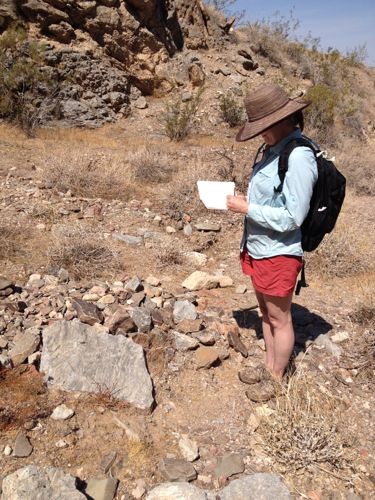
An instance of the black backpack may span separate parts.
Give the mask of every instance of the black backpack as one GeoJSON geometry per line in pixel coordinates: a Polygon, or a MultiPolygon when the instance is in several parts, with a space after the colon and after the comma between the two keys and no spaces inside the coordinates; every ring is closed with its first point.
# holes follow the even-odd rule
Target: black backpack
{"type": "MultiPolygon", "coordinates": [[[[303,250],[309,252],[315,250],[321,242],[326,234],[332,231],[338,218],[345,197],[346,179],[338,170],[332,160],[327,159],[326,154],[322,151],[306,137],[304,136],[289,141],[279,156],[278,173],[280,180],[280,184],[274,191],[281,193],[288,168],[288,162],[289,156],[295,147],[302,146],[309,147],[314,153],[317,162],[318,178],[314,188],[310,204],[310,209],[301,227],[302,237],[301,243],[303,250]]],[[[298,282],[295,294],[299,294],[301,287],[306,287],[305,272],[303,267],[300,280],[298,282]]]]}

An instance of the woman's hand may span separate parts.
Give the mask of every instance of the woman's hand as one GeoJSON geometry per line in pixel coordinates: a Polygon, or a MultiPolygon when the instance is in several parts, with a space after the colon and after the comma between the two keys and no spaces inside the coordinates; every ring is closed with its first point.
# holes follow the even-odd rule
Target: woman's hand
{"type": "Polygon", "coordinates": [[[247,214],[248,212],[249,204],[247,201],[246,197],[242,195],[238,195],[234,196],[232,195],[228,195],[227,198],[227,207],[230,211],[238,213],[247,214]]]}

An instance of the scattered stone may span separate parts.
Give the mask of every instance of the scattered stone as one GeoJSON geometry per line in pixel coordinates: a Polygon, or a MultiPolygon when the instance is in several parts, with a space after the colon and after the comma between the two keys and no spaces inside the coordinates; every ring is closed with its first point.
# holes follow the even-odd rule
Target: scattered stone
{"type": "Polygon", "coordinates": [[[196,307],[192,303],[187,300],[182,300],[180,301],[176,301],[174,305],[173,314],[173,318],[175,323],[179,323],[184,320],[194,320],[197,318],[197,314],[196,307]]]}
{"type": "Polygon", "coordinates": [[[114,334],[119,329],[125,330],[126,332],[131,331],[136,331],[137,329],[136,325],[130,317],[129,312],[127,308],[123,306],[119,306],[113,314],[108,320],[106,324],[108,328],[110,333],[114,334]],[[128,329],[129,325],[131,328],[130,330],[128,329]]]}
{"type": "Polygon", "coordinates": [[[99,299],[99,303],[101,303],[107,305],[113,304],[116,300],[114,296],[110,294],[106,294],[108,295],[105,295],[99,299]]]}
{"type": "Polygon", "coordinates": [[[202,223],[197,223],[196,222],[195,227],[198,231],[207,232],[220,232],[221,230],[221,226],[218,224],[217,224],[210,222],[200,222],[202,223]]]}
{"type": "Polygon", "coordinates": [[[192,462],[199,458],[199,450],[196,442],[190,439],[189,439],[187,435],[182,435],[180,440],[179,441],[179,445],[181,453],[184,459],[190,462],[192,462]]]}
{"type": "Polygon", "coordinates": [[[241,340],[239,336],[239,331],[234,329],[233,329],[227,333],[227,338],[229,346],[231,347],[237,352],[241,353],[242,356],[246,358],[248,357],[248,351],[246,347],[241,340]]]}
{"type": "Polygon", "coordinates": [[[194,291],[204,289],[209,289],[216,288],[219,284],[219,277],[210,275],[202,271],[195,271],[189,276],[185,280],[182,284],[183,287],[189,289],[187,290],[194,291]]]}
{"type": "Polygon", "coordinates": [[[73,307],[77,313],[77,317],[81,322],[92,326],[96,323],[102,323],[104,318],[101,312],[95,304],[87,302],[77,298],[72,298],[71,301],[73,307]]]}
{"type": "Polygon", "coordinates": [[[204,266],[207,264],[208,258],[205,254],[198,252],[190,251],[192,252],[185,252],[184,255],[187,263],[193,266],[204,266]]]}
{"type": "Polygon", "coordinates": [[[104,456],[103,457],[100,463],[100,468],[106,475],[114,463],[116,459],[117,455],[117,452],[114,451],[104,456]]]}
{"type": "Polygon", "coordinates": [[[169,234],[171,234],[176,233],[176,229],[174,227],[170,226],[166,226],[165,231],[169,234]]]}
{"type": "Polygon", "coordinates": [[[193,228],[192,228],[191,224],[185,224],[183,228],[183,231],[184,235],[189,237],[191,236],[193,232],[193,228]]]}
{"type": "Polygon", "coordinates": [[[210,497],[202,490],[194,485],[187,483],[181,483],[177,484],[173,483],[164,483],[152,489],[146,496],[146,500],[207,500],[215,497],[210,497]]]}
{"type": "Polygon", "coordinates": [[[327,334],[321,334],[316,338],[314,342],[316,346],[324,347],[328,353],[332,354],[334,357],[339,358],[342,352],[342,351],[341,347],[340,347],[334,343],[332,341],[327,334]]]}
{"type": "Polygon", "coordinates": [[[349,339],[349,333],[345,331],[341,331],[337,333],[333,335],[332,334],[331,340],[336,343],[340,343],[345,341],[349,339]]]}
{"type": "Polygon", "coordinates": [[[196,349],[199,345],[199,343],[197,340],[186,335],[178,332],[174,332],[174,337],[176,349],[183,352],[196,349]]]}
{"type": "Polygon", "coordinates": [[[161,283],[160,279],[151,275],[147,277],[145,281],[146,283],[154,287],[157,287],[161,285],[161,283]]]}
{"type": "Polygon", "coordinates": [[[61,267],[58,273],[58,278],[60,283],[67,283],[69,280],[69,273],[66,269],[62,268],[61,267]]]}
{"type": "Polygon", "coordinates": [[[237,294],[242,294],[246,293],[247,289],[246,285],[241,284],[236,287],[235,292],[237,294]]]}
{"type": "Polygon", "coordinates": [[[4,277],[0,276],[0,290],[5,290],[13,287],[13,283],[11,281],[4,277]]]}
{"type": "Polygon", "coordinates": [[[77,490],[76,485],[76,478],[64,472],[63,470],[51,467],[45,468],[41,468],[34,465],[29,465],[20,469],[4,478],[2,487],[3,489],[2,496],[2,500],[21,500],[32,499],[45,500],[60,500],[64,499],[75,500],[85,500],[86,496],[77,490]]]}
{"type": "Polygon", "coordinates": [[[260,424],[260,419],[257,415],[253,414],[251,414],[247,421],[247,426],[248,430],[252,433],[256,431],[258,428],[260,424]]]}
{"type": "Polygon", "coordinates": [[[146,492],[146,484],[144,480],[142,479],[140,479],[136,481],[136,486],[131,492],[132,496],[137,500],[139,500],[143,497],[146,492]]]}
{"type": "Polygon", "coordinates": [[[192,464],[181,459],[170,458],[166,458],[161,461],[160,468],[162,475],[168,480],[174,482],[180,482],[191,481],[197,478],[197,473],[195,469],[192,464]]]}
{"type": "Polygon", "coordinates": [[[138,109],[144,109],[148,108],[148,105],[146,100],[144,96],[140,96],[137,100],[134,101],[133,105],[138,109]]]}
{"type": "Polygon", "coordinates": [[[12,450],[11,446],[7,445],[6,445],[3,451],[4,455],[6,456],[10,456],[12,454],[12,450]]]}
{"type": "Polygon", "coordinates": [[[63,448],[67,448],[69,446],[65,439],[61,439],[55,443],[55,445],[56,447],[61,449],[63,448]]]}
{"type": "Polygon", "coordinates": [[[29,355],[33,354],[37,349],[39,345],[40,341],[40,336],[38,328],[30,328],[22,332],[17,333],[13,339],[14,345],[8,352],[8,354],[14,366],[17,366],[25,361],[29,355]]]}
{"type": "Polygon", "coordinates": [[[125,289],[135,293],[136,292],[141,292],[139,291],[143,290],[143,286],[141,280],[136,276],[132,278],[125,284],[125,289]]]}
{"type": "Polygon", "coordinates": [[[219,279],[219,285],[221,288],[225,288],[233,286],[233,279],[229,277],[225,276],[221,276],[219,279]]]}
{"type": "Polygon", "coordinates": [[[94,302],[98,301],[100,297],[96,294],[94,293],[88,293],[83,295],[82,300],[88,302],[94,302]]]}
{"type": "Polygon", "coordinates": [[[245,468],[243,458],[241,455],[234,453],[230,453],[218,458],[214,473],[216,478],[228,478],[233,475],[238,474],[244,472],[245,468]]]}
{"type": "Polygon", "coordinates": [[[33,450],[33,448],[28,438],[24,433],[20,432],[17,436],[15,442],[13,454],[13,456],[18,458],[22,458],[30,456],[33,450]]]}
{"type": "Polygon", "coordinates": [[[112,233],[113,238],[123,242],[130,246],[139,246],[143,245],[144,242],[143,237],[139,236],[128,235],[124,235],[119,233],[112,233]]]}
{"type": "Polygon", "coordinates": [[[252,499],[261,500],[269,500],[273,499],[282,500],[291,500],[291,494],[278,475],[266,473],[256,473],[256,474],[245,476],[239,479],[234,480],[219,493],[220,500],[232,500],[236,499],[241,500],[248,500],[252,499]]]}
{"type": "Polygon", "coordinates": [[[179,332],[187,334],[190,333],[197,332],[201,329],[202,325],[202,321],[199,319],[192,320],[190,319],[185,319],[178,323],[177,329],[179,332]]]}
{"type": "Polygon", "coordinates": [[[61,405],[60,405],[54,409],[51,415],[51,418],[55,420],[66,420],[70,418],[74,415],[75,412],[64,404],[63,404],[61,405]]]}
{"type": "Polygon", "coordinates": [[[88,497],[94,500],[112,500],[115,496],[118,484],[118,480],[111,477],[101,479],[88,479],[87,486],[85,492],[88,497]]]}
{"type": "Polygon", "coordinates": [[[151,330],[152,326],[152,321],[150,312],[148,311],[144,308],[137,307],[133,309],[132,314],[132,319],[137,327],[139,332],[148,332],[151,330]]]}
{"type": "Polygon", "coordinates": [[[200,347],[195,354],[195,362],[197,366],[197,369],[203,368],[204,369],[208,369],[220,360],[220,353],[217,349],[210,347],[200,347]]]}
{"type": "Polygon", "coordinates": [[[205,331],[201,331],[203,332],[196,332],[192,333],[192,336],[198,340],[202,345],[207,346],[211,346],[215,344],[215,337],[213,333],[211,332],[205,331]]]}
{"type": "Polygon", "coordinates": [[[93,328],[76,320],[70,322],[64,321],[57,321],[51,326],[45,328],[43,332],[43,347],[40,370],[44,373],[48,383],[64,390],[79,391],[98,393],[110,390],[115,398],[129,402],[140,408],[149,409],[153,404],[152,383],[146,367],[142,347],[121,335],[115,336],[97,331],[93,328]],[[65,359],[69,359],[69,363],[61,363],[65,359]]]}

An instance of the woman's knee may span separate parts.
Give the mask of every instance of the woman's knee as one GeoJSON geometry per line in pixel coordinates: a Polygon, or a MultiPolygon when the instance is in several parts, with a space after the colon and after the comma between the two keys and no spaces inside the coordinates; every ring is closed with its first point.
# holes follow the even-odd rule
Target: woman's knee
{"type": "Polygon", "coordinates": [[[272,308],[272,311],[268,310],[268,320],[271,325],[274,329],[280,329],[285,327],[291,324],[292,320],[290,311],[276,310],[278,309],[272,308]]]}

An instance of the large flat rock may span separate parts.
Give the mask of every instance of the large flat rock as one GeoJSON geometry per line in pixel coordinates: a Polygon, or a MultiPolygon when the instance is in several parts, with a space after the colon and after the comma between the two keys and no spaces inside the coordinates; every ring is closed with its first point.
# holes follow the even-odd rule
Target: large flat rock
{"type": "Polygon", "coordinates": [[[117,399],[126,401],[142,409],[150,409],[154,403],[152,382],[146,367],[144,355],[142,347],[124,336],[113,336],[102,332],[98,332],[95,328],[76,320],[70,322],[61,320],[43,330],[43,345],[40,369],[45,375],[48,384],[66,390],[98,393],[102,392],[109,393],[117,399]]]}
{"type": "Polygon", "coordinates": [[[242,477],[233,481],[227,486],[220,491],[218,497],[222,500],[290,500],[291,496],[289,491],[278,475],[266,473],[255,473],[255,474],[242,477]]]}
{"type": "Polygon", "coordinates": [[[32,499],[41,500],[83,500],[87,497],[76,489],[76,478],[64,472],[63,470],[50,467],[43,469],[34,465],[30,465],[18,470],[4,478],[2,486],[2,500],[28,500],[32,499]]]}

